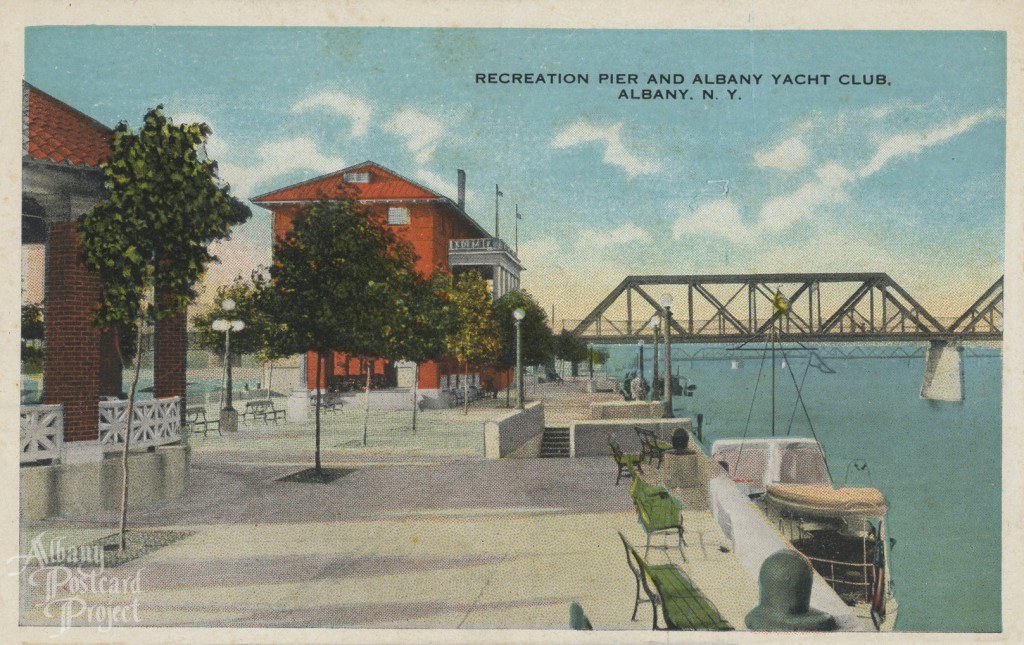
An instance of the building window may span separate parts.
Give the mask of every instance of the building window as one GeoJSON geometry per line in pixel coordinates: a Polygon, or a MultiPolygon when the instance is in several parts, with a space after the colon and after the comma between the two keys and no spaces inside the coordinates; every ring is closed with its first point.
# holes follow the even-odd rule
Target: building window
{"type": "Polygon", "coordinates": [[[370,183],[370,174],[367,172],[348,172],[350,173],[345,173],[343,179],[345,183],[370,183]]]}
{"type": "Polygon", "coordinates": [[[410,223],[410,213],[408,208],[404,207],[390,207],[388,213],[388,225],[406,225],[410,223]]]}

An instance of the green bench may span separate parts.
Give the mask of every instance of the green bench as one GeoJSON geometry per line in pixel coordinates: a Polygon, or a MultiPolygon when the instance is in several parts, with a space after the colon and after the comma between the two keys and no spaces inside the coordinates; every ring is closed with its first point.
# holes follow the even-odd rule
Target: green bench
{"type": "Polygon", "coordinates": [[[682,502],[662,485],[653,486],[646,484],[636,473],[632,473],[633,483],[630,488],[630,493],[638,519],[647,536],[647,543],[644,555],[646,557],[651,547],[651,539],[654,534],[660,533],[675,534],[678,538],[677,547],[685,563],[686,558],[683,548],[686,543],[683,536],[682,515],[682,502]]]}
{"type": "Polygon", "coordinates": [[[643,588],[652,606],[653,618],[653,629],[659,629],[657,606],[661,605],[666,630],[733,630],[732,626],[723,618],[713,604],[704,597],[688,577],[675,564],[650,565],[638,553],[623,534],[618,532],[626,552],[627,563],[636,580],[636,598],[632,620],[635,620],[641,599],[639,589],[643,588]]]}
{"type": "Polygon", "coordinates": [[[659,438],[655,431],[643,428],[638,426],[633,426],[640,442],[641,448],[640,454],[641,460],[647,458],[648,464],[652,463],[654,457],[658,457],[658,469],[662,464],[665,452],[673,447],[671,442],[665,441],[659,438]]]}
{"type": "Polygon", "coordinates": [[[642,473],[641,456],[635,453],[624,453],[614,435],[608,435],[608,441],[610,453],[618,468],[616,482],[616,486],[618,485],[622,475],[629,475],[636,479],[636,475],[634,467],[642,473]]]}

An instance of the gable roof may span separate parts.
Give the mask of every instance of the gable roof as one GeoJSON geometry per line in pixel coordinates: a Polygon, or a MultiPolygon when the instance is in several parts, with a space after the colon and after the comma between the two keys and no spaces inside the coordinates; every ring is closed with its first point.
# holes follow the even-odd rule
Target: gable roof
{"type": "Polygon", "coordinates": [[[29,84],[24,82],[23,111],[23,154],[31,158],[72,165],[99,167],[110,158],[114,131],[101,123],[29,84]]]}
{"type": "Polygon", "coordinates": [[[254,197],[249,200],[268,209],[271,204],[311,203],[324,199],[335,199],[347,197],[360,202],[372,202],[431,201],[446,204],[484,238],[492,236],[451,199],[372,161],[366,161],[338,171],[254,197]],[[344,182],[344,176],[348,173],[364,173],[370,174],[369,182],[344,182]]]}
{"type": "Polygon", "coordinates": [[[313,202],[322,199],[334,199],[346,196],[358,201],[443,200],[447,198],[372,161],[365,161],[330,174],[321,176],[252,198],[252,202],[260,204],[287,202],[313,202]],[[349,173],[362,173],[369,173],[370,181],[366,183],[344,182],[344,176],[349,173]]]}

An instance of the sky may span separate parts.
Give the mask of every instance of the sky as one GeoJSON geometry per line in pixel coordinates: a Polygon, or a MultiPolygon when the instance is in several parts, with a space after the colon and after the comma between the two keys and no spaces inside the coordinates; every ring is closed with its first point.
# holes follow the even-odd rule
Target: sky
{"type": "MultiPolygon", "coordinates": [[[[521,29],[75,27],[29,27],[25,34],[25,80],[111,127],[124,120],[137,129],[146,110],[160,104],[177,121],[204,121],[214,129],[207,149],[234,194],[245,199],[370,159],[454,199],[457,168],[468,172],[467,210],[487,231],[494,231],[494,186],[500,185],[501,238],[515,245],[513,210],[520,210],[519,254],[526,268],[521,283],[547,311],[556,303],[556,318],[580,319],[627,275],[852,271],[885,271],[935,315],[957,315],[1004,272],[1006,44],[1001,32],[643,31],[521,29]],[[479,83],[488,74],[588,74],[588,83],[479,83]],[[673,90],[677,98],[629,98],[644,91],[673,90]],[[667,75],[667,83],[648,83],[650,74],[667,75]]],[[[270,260],[271,214],[253,205],[254,217],[213,249],[222,262],[208,271],[207,291],[270,260]]]]}

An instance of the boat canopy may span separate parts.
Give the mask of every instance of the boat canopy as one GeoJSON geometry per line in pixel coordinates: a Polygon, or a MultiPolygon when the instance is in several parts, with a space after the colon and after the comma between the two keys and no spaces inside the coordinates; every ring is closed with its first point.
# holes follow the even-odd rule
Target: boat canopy
{"type": "Polygon", "coordinates": [[[834,488],[824,485],[786,484],[772,484],[767,487],[766,501],[799,514],[818,516],[884,516],[887,510],[887,503],[881,492],[874,488],[834,488]]]}
{"type": "Polygon", "coordinates": [[[802,438],[757,438],[753,439],[725,439],[715,441],[712,445],[712,457],[715,462],[727,462],[732,479],[747,488],[748,494],[759,494],[764,492],[767,485],[776,483],[793,484],[816,484],[829,486],[830,482],[824,456],[820,446],[814,439],[802,438]]]}

